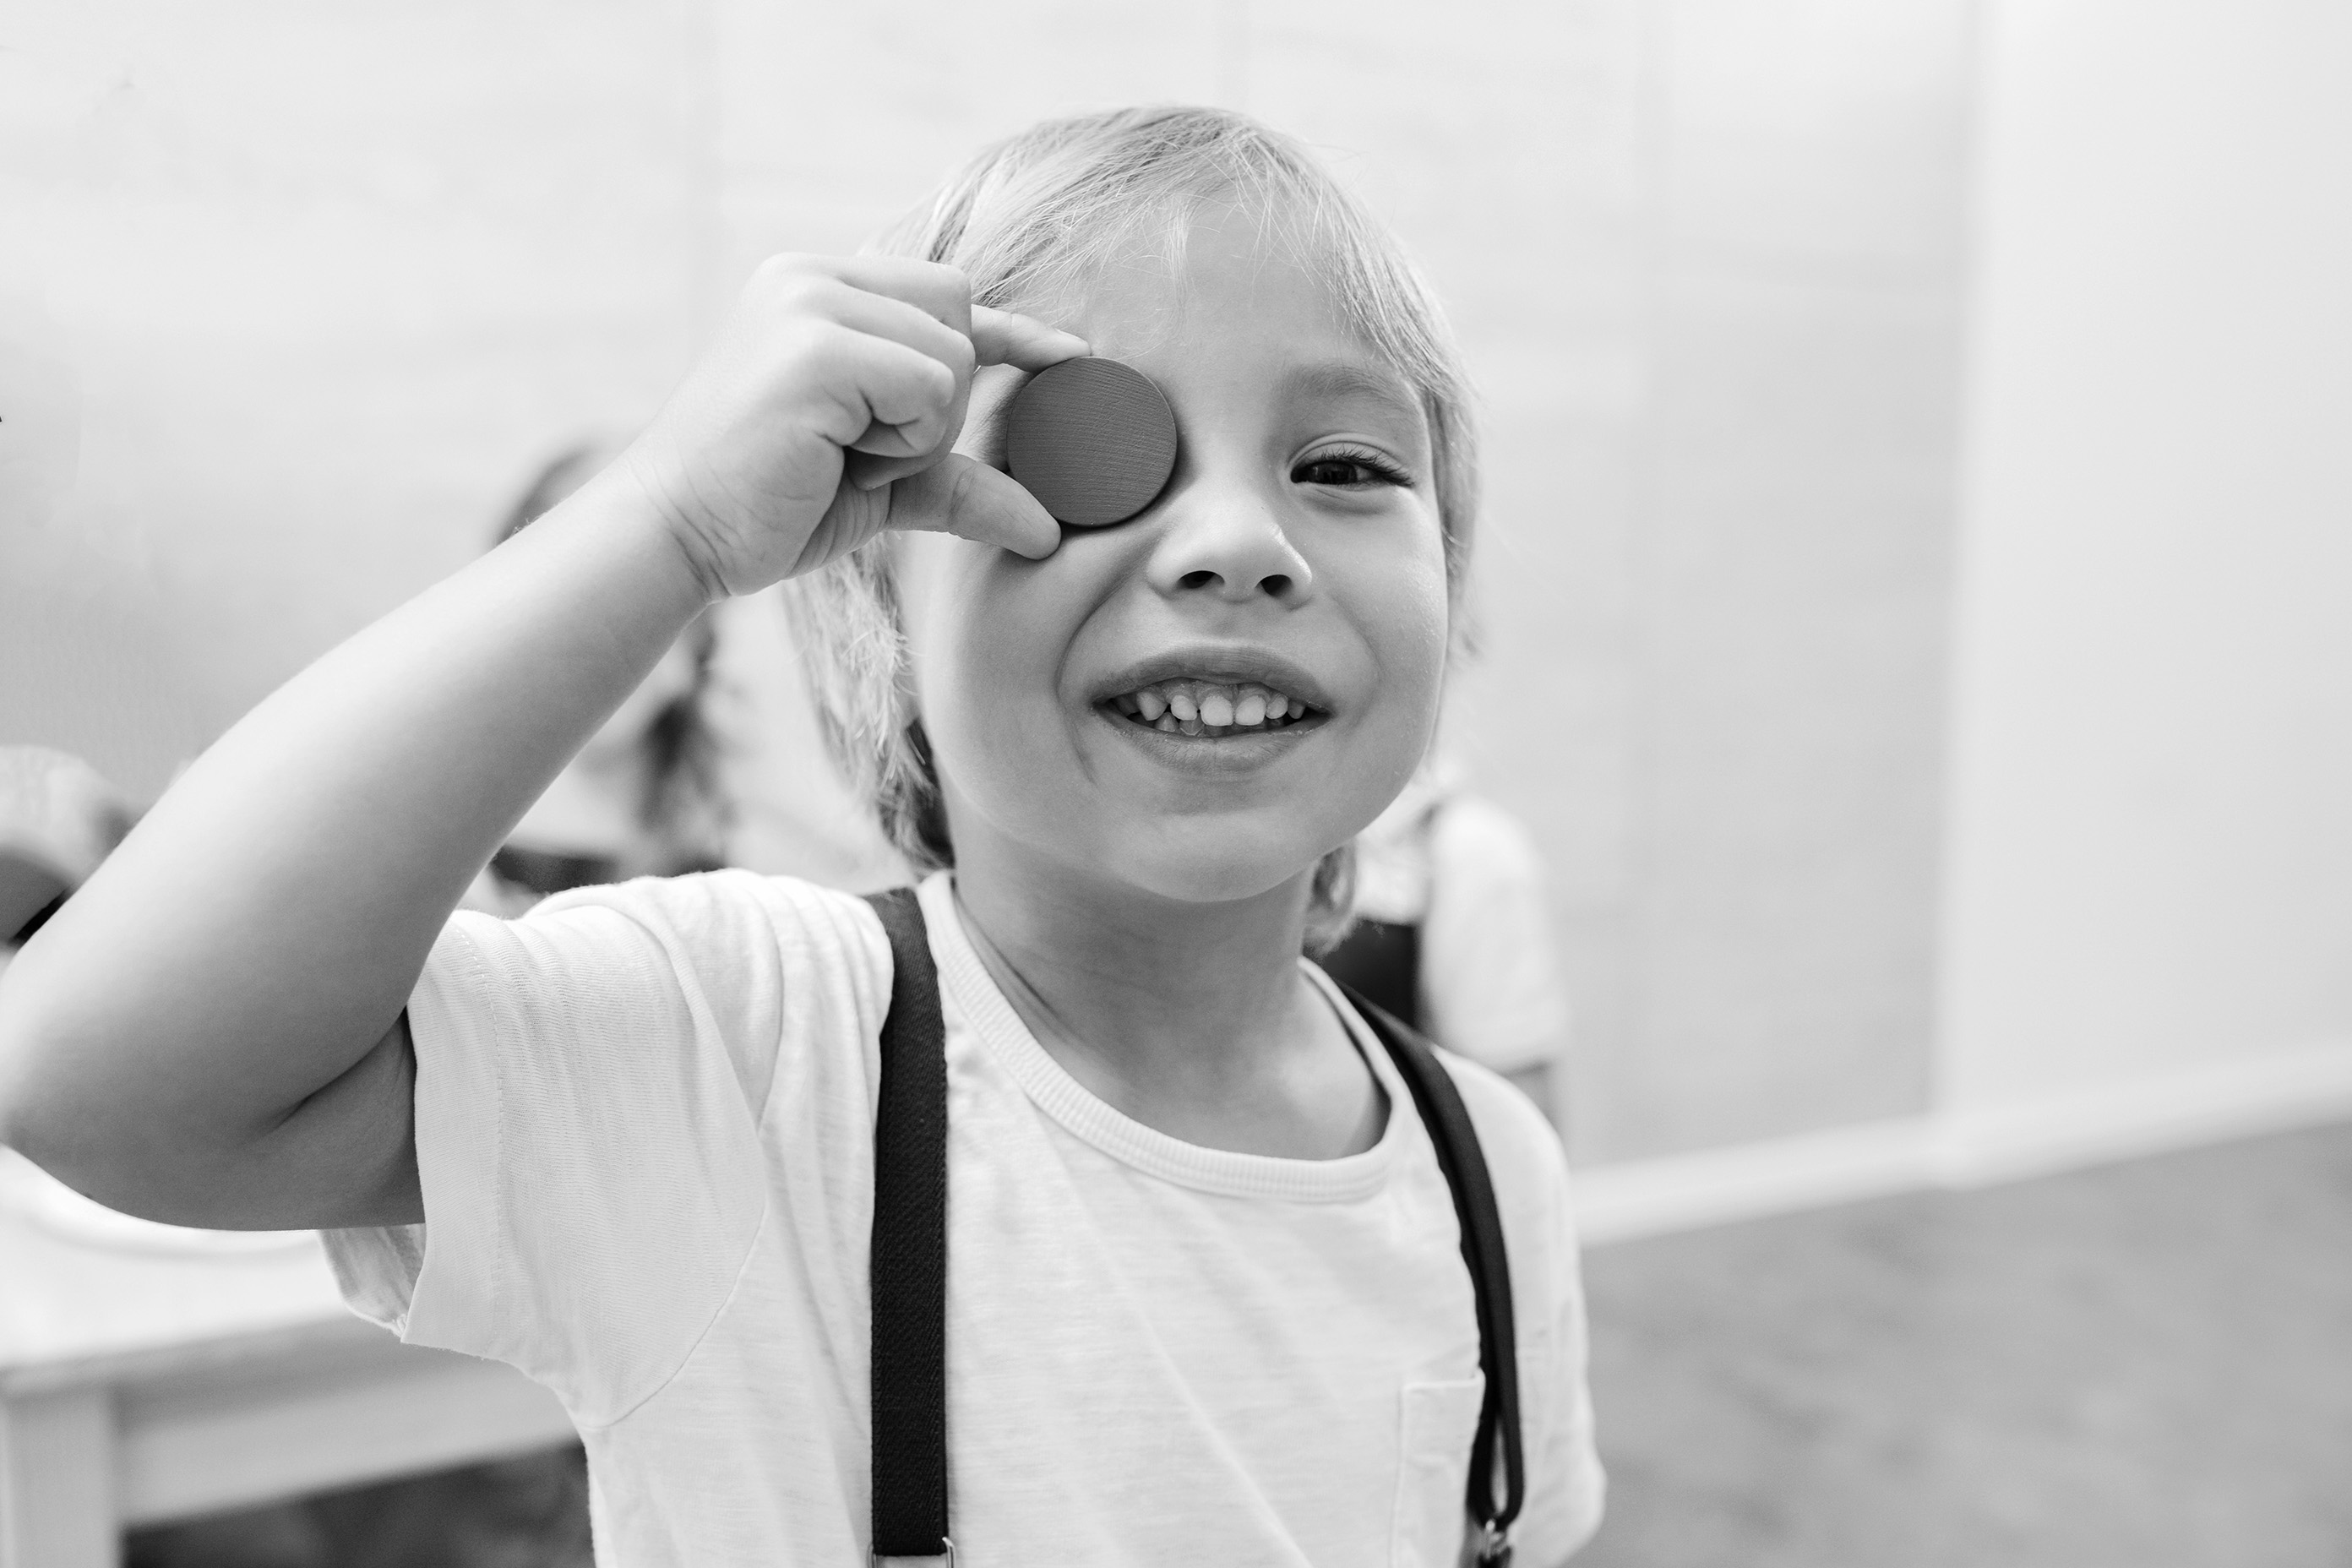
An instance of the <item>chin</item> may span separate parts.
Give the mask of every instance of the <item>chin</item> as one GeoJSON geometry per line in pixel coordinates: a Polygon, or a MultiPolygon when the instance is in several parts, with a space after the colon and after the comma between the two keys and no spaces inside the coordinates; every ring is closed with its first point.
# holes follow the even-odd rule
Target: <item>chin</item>
{"type": "Polygon", "coordinates": [[[1173,902],[1195,905],[1235,904],[1267,896],[1311,872],[1321,858],[1320,853],[1303,858],[1295,849],[1278,854],[1265,845],[1245,839],[1223,852],[1208,855],[1178,851],[1108,855],[1090,862],[1095,868],[1108,871],[1114,879],[1173,902]]]}

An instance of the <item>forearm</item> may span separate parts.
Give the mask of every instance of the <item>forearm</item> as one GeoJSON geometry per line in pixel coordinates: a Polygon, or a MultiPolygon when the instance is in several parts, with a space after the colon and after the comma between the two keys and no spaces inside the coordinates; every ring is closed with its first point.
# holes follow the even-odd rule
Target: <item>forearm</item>
{"type": "Polygon", "coordinates": [[[339,647],[263,703],[205,754],[10,968],[0,988],[0,1131],[98,1194],[111,1182],[143,1185],[142,1160],[163,1173],[263,1136],[362,1059],[395,1023],[442,922],[512,824],[707,601],[694,571],[624,479],[595,482],[553,516],[339,647]]]}
{"type": "Polygon", "coordinates": [[[951,268],[898,258],[786,258],[761,266],[712,348],[625,458],[546,520],[336,650],[255,710],[199,763],[0,980],[0,1137],[117,1207],[196,1223],[268,1223],[290,1205],[314,1224],[378,1223],[417,1211],[404,1005],[446,916],[514,822],[719,588],[744,593],[842,557],[888,529],[939,529],[1040,558],[1060,542],[1055,521],[1010,478],[952,450],[975,363],[1037,369],[1087,350],[1084,342],[1023,318],[971,306],[968,282],[951,268]],[[888,460],[861,485],[842,482],[847,451],[888,460]]]}

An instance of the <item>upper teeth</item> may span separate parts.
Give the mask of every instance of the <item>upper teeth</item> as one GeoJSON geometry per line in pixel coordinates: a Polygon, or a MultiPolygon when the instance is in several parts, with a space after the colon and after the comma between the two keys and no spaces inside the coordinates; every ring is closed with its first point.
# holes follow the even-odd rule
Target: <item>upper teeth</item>
{"type": "Polygon", "coordinates": [[[1113,702],[1121,711],[1160,731],[1192,735],[1226,733],[1237,730],[1264,730],[1280,727],[1307,714],[1307,704],[1257,683],[1230,684],[1191,679],[1160,681],[1117,697],[1113,702]]]}

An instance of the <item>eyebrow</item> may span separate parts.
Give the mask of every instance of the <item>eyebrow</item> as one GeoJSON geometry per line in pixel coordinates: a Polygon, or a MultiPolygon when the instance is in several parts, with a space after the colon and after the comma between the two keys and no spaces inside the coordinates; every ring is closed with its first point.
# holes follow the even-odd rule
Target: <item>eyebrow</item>
{"type": "Polygon", "coordinates": [[[1284,389],[1289,395],[1314,398],[1369,398],[1420,430],[1425,426],[1425,414],[1419,401],[1395,374],[1345,361],[1330,361],[1300,367],[1285,377],[1284,389]]]}

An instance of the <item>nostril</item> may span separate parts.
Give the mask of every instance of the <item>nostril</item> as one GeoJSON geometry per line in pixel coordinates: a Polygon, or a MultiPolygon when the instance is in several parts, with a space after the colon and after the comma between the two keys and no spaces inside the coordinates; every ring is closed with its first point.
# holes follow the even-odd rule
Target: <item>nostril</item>
{"type": "Polygon", "coordinates": [[[1206,589],[1220,584],[1221,579],[1215,572],[1204,569],[1185,573],[1180,580],[1180,586],[1188,589],[1206,589]]]}
{"type": "Polygon", "coordinates": [[[1261,580],[1259,586],[1266,593],[1278,599],[1286,595],[1293,586],[1293,580],[1288,574],[1270,574],[1261,580]]]}

